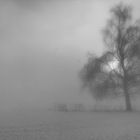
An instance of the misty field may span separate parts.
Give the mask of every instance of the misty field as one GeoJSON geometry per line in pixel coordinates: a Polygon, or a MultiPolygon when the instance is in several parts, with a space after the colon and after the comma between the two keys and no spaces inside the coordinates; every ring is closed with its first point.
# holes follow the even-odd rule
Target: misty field
{"type": "Polygon", "coordinates": [[[2,117],[3,121],[1,119],[0,136],[0,140],[127,140],[140,139],[140,113],[138,112],[133,112],[129,113],[125,112],[51,112],[49,111],[41,114],[39,113],[32,113],[27,115],[20,114],[16,114],[19,116],[14,117],[14,115],[8,118],[3,118],[2,117]]]}

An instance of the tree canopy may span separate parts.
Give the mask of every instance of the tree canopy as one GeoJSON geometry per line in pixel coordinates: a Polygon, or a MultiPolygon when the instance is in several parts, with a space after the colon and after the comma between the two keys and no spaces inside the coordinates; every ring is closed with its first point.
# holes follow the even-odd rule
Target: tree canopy
{"type": "Polygon", "coordinates": [[[135,91],[134,89],[138,87],[140,84],[140,25],[139,20],[134,21],[132,17],[132,7],[128,5],[122,4],[124,3],[118,3],[120,4],[114,6],[110,11],[111,16],[102,32],[103,34],[103,39],[106,49],[106,50],[99,58],[95,55],[89,55],[87,63],[84,66],[80,72],[80,76],[83,83],[83,87],[84,87],[88,88],[94,97],[94,98],[98,99],[102,99],[106,97],[108,97],[122,95],[125,97],[126,106],[126,110],[131,110],[132,108],[131,109],[130,95],[133,95],[135,91]]]}

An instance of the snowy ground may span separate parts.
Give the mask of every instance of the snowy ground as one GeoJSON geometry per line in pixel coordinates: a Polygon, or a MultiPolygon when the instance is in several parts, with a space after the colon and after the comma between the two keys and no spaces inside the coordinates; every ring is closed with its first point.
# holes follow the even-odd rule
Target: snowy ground
{"type": "Polygon", "coordinates": [[[47,112],[43,114],[34,114],[36,113],[24,116],[19,116],[15,118],[11,118],[11,120],[5,120],[5,124],[1,125],[0,130],[0,140],[123,140],[127,140],[140,139],[140,112],[135,112],[130,113],[120,112],[79,112],[47,112]]]}

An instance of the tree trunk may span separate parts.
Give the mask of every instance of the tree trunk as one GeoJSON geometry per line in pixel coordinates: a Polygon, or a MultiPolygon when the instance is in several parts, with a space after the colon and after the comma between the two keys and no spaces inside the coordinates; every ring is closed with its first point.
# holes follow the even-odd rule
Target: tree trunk
{"type": "Polygon", "coordinates": [[[124,80],[123,90],[124,90],[125,101],[126,107],[126,111],[132,111],[131,101],[130,100],[130,96],[128,90],[128,85],[126,80],[124,80]]]}

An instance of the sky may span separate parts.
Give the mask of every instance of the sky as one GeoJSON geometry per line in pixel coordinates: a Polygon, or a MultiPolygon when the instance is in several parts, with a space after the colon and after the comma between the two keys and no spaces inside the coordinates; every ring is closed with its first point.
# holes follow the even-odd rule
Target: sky
{"type": "MultiPolygon", "coordinates": [[[[78,77],[78,73],[86,61],[87,53],[90,52],[101,54],[104,48],[103,44],[101,31],[105,25],[109,15],[109,9],[116,3],[121,1],[107,0],[0,0],[0,110],[4,110],[34,108],[43,108],[47,107],[51,104],[58,102],[75,103],[92,103],[93,101],[90,95],[80,90],[80,82],[78,77]]],[[[133,4],[135,17],[139,17],[140,8],[140,4],[139,0],[123,0],[124,2],[133,4]]]]}

